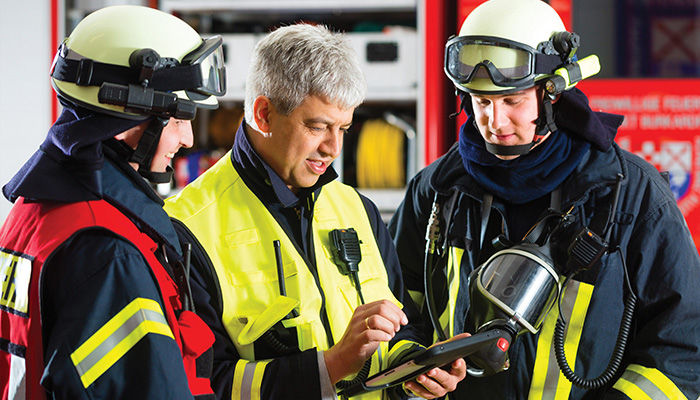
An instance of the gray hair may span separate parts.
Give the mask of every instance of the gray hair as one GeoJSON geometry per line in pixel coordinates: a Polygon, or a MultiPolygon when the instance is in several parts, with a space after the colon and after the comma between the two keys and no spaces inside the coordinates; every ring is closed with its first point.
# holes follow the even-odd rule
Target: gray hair
{"type": "Polygon", "coordinates": [[[366,84],[356,53],[350,46],[343,34],[331,32],[327,27],[305,24],[296,24],[278,28],[258,42],[254,50],[246,81],[244,110],[246,122],[256,128],[253,116],[253,103],[258,96],[267,96],[277,110],[284,115],[288,115],[310,95],[321,96],[343,109],[356,108],[365,98],[366,84]]]}

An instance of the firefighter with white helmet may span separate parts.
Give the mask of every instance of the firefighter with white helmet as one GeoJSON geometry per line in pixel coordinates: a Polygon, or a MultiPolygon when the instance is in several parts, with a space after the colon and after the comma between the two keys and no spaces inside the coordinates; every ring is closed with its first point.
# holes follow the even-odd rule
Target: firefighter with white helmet
{"type": "Polygon", "coordinates": [[[567,32],[557,12],[542,1],[509,2],[499,1],[488,1],[476,9],[466,18],[458,35],[447,41],[445,55],[445,71],[465,100],[463,106],[470,107],[464,94],[499,95],[513,93],[538,86],[546,89],[546,96],[542,96],[540,113],[536,131],[532,142],[515,145],[486,141],[486,147],[492,154],[507,156],[525,154],[548,133],[557,129],[553,122],[551,102],[563,91],[571,88],[579,81],[597,73],[600,68],[597,57],[593,55],[578,62],[576,55],[580,40],[578,34],[567,32]]]}
{"type": "Polygon", "coordinates": [[[638,399],[696,399],[700,392],[699,308],[700,258],[667,182],[654,167],[613,143],[622,116],[592,111],[576,83],[599,72],[597,56],[579,57],[580,37],[566,28],[553,8],[541,0],[487,0],[473,10],[465,20],[458,35],[446,42],[444,66],[448,78],[453,82],[469,120],[460,128],[458,144],[412,179],[404,199],[389,224],[402,265],[406,286],[421,305],[438,341],[459,333],[503,332],[497,345],[467,357],[469,375],[457,386],[456,398],[531,399],[638,399]]]}
{"type": "Polygon", "coordinates": [[[114,6],[101,9],[85,17],[58,49],[51,71],[51,81],[64,110],[49,130],[46,140],[3,189],[3,195],[15,204],[0,231],[0,272],[4,282],[0,296],[0,378],[3,398],[24,399],[56,398],[205,399],[214,397],[210,384],[212,332],[193,311],[188,278],[188,245],[180,243],[160,198],[144,178],[154,183],[169,182],[172,175],[170,161],[180,148],[193,146],[191,121],[198,108],[215,108],[226,87],[220,37],[203,38],[183,20],[158,10],[137,6],[114,6]]]}

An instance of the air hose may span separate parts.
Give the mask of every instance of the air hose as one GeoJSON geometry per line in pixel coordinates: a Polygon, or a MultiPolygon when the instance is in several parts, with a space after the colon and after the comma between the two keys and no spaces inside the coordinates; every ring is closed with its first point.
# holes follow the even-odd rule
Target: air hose
{"type": "MultiPolygon", "coordinates": [[[[625,305],[615,346],[613,353],[606,368],[598,377],[591,379],[584,379],[577,375],[570,367],[566,359],[564,344],[564,339],[566,324],[563,318],[560,310],[554,330],[554,347],[557,363],[563,375],[573,384],[577,386],[588,390],[600,388],[610,382],[617,372],[621,364],[631,328],[634,311],[637,299],[632,289],[625,261],[619,248],[615,249],[621,257],[623,267],[625,280],[628,290],[627,296],[624,301],[625,305]]],[[[566,278],[568,280],[573,274],[566,278]]]]}
{"type": "Polygon", "coordinates": [[[350,387],[365,381],[369,374],[371,367],[371,358],[369,358],[364,364],[360,370],[354,378],[350,380],[342,380],[336,383],[336,388],[341,389],[346,389],[350,387]]]}
{"type": "Polygon", "coordinates": [[[437,242],[440,236],[439,227],[439,221],[440,205],[438,201],[438,193],[436,193],[428,223],[426,233],[426,246],[424,264],[423,279],[426,307],[431,322],[436,332],[439,341],[443,341],[448,338],[441,326],[435,305],[433,301],[433,292],[432,275],[435,270],[433,263],[433,259],[440,256],[437,254],[437,242]]]}
{"type": "Polygon", "coordinates": [[[261,337],[265,343],[269,346],[278,354],[282,354],[284,355],[299,352],[299,348],[296,346],[290,346],[284,343],[279,339],[275,335],[272,330],[267,330],[261,337]]]}

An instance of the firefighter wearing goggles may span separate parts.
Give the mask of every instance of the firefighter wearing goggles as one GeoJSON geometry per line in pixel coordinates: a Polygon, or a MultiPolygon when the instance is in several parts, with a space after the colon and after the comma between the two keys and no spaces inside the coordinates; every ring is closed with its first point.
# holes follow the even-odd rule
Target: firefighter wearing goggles
{"type": "Polygon", "coordinates": [[[182,20],[166,17],[156,19],[145,13],[135,13],[127,6],[108,9],[109,19],[104,12],[82,21],[58,49],[52,66],[51,82],[62,102],[122,118],[142,120],[145,116],[150,117],[151,123],[129,160],[140,165],[139,173],[154,183],[170,182],[172,171],[169,167],[165,173],[150,171],[153,155],[163,127],[169,118],[184,120],[194,119],[197,108],[217,108],[216,97],[225,94],[226,84],[221,35],[204,39],[182,20]],[[129,21],[130,29],[124,29],[125,21],[129,21]]]}
{"type": "Polygon", "coordinates": [[[597,73],[600,68],[597,57],[592,55],[580,61],[575,58],[580,40],[578,34],[567,32],[560,18],[553,9],[538,1],[515,5],[522,14],[523,21],[537,21],[523,30],[519,24],[495,23],[503,12],[516,12],[504,10],[502,3],[489,1],[469,15],[463,24],[458,36],[451,38],[446,44],[444,64],[445,73],[462,94],[463,103],[468,103],[469,98],[465,94],[490,95],[509,94],[537,86],[545,87],[546,95],[542,99],[536,133],[531,143],[512,145],[486,142],[487,149],[494,154],[504,156],[515,156],[527,153],[551,131],[556,131],[551,103],[562,92],[573,87],[579,81],[597,73]]]}
{"type": "Polygon", "coordinates": [[[116,6],[100,9],[84,18],[59,48],[51,71],[51,82],[64,109],[50,129],[45,141],[3,189],[3,195],[15,204],[0,231],[0,383],[0,397],[14,399],[126,398],[131,399],[214,399],[210,382],[213,333],[193,311],[188,275],[188,243],[180,243],[160,198],[143,178],[156,182],[169,182],[171,157],[182,147],[191,147],[193,139],[190,121],[199,107],[214,108],[225,87],[220,38],[203,38],[183,20],[158,10],[136,6],[116,6]]]}
{"type": "Polygon", "coordinates": [[[388,224],[402,264],[405,285],[433,326],[436,342],[460,333],[503,332],[502,340],[488,350],[467,356],[468,374],[455,391],[455,398],[524,399],[638,399],[696,399],[700,393],[699,310],[700,258],[668,184],[652,166],[613,143],[623,116],[592,111],[583,92],[574,85],[599,70],[596,56],[580,57],[580,37],[567,31],[554,9],[541,0],[486,0],[466,18],[458,35],[445,44],[445,72],[459,93],[468,119],[460,128],[459,140],[446,154],[418,173],[410,182],[403,201],[388,224]]]}

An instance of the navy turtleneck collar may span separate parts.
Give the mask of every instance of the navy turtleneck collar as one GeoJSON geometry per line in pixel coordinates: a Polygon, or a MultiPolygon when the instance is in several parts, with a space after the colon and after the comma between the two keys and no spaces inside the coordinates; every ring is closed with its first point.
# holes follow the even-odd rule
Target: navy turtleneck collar
{"type": "Polygon", "coordinates": [[[470,118],[460,129],[459,140],[459,150],[465,169],[485,190],[508,202],[515,204],[523,204],[542,197],[556,189],[577,166],[590,147],[589,143],[571,136],[560,130],[554,133],[529,153],[512,160],[502,160],[487,151],[482,137],[470,118]]]}

